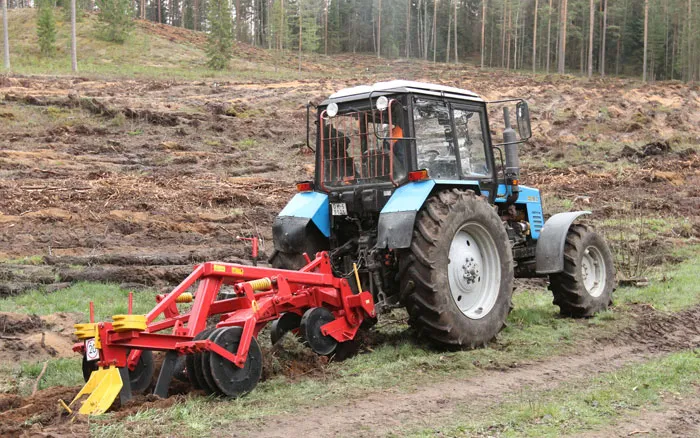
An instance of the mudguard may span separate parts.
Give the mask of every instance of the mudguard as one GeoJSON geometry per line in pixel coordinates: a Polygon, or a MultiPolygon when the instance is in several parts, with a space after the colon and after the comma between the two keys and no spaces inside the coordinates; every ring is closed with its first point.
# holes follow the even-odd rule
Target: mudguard
{"type": "Polygon", "coordinates": [[[466,180],[448,180],[444,181],[427,180],[423,181],[411,182],[398,187],[380,213],[378,225],[377,247],[383,248],[398,249],[410,247],[416,215],[432,192],[435,187],[455,187],[464,186],[480,193],[478,182],[466,180]]]}
{"type": "Polygon", "coordinates": [[[328,196],[322,193],[314,192],[305,192],[296,194],[279,214],[273,223],[273,238],[275,250],[286,252],[305,252],[312,249],[308,245],[314,246],[313,251],[318,250],[316,240],[330,237],[330,220],[328,196]]]}
{"type": "Polygon", "coordinates": [[[575,211],[555,214],[546,222],[540,232],[536,248],[536,272],[539,274],[550,274],[562,272],[564,263],[564,251],[567,234],[570,226],[578,217],[592,213],[589,211],[575,211]]]}

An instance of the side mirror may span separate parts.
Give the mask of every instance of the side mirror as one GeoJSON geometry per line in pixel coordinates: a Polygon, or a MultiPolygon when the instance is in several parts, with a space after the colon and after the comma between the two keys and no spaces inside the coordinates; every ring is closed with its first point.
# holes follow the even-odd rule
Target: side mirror
{"type": "Polygon", "coordinates": [[[518,131],[521,140],[528,140],[532,136],[530,120],[529,109],[528,105],[526,101],[521,100],[517,103],[516,108],[516,115],[518,131]]]}

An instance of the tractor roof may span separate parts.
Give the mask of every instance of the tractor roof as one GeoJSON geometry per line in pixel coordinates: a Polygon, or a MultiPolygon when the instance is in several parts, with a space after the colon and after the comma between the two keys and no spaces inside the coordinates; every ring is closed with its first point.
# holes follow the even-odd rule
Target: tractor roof
{"type": "Polygon", "coordinates": [[[428,83],[402,80],[395,80],[386,82],[379,82],[372,85],[365,85],[347,88],[341,90],[333,94],[322,104],[326,104],[332,101],[338,101],[355,100],[369,97],[370,93],[374,95],[378,95],[394,93],[410,93],[427,95],[432,96],[439,96],[476,101],[483,101],[477,94],[468,90],[428,83]]]}

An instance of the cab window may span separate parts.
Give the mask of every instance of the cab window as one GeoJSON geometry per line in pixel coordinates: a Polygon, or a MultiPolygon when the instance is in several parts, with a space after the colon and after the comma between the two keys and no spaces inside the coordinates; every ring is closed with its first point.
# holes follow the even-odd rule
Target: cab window
{"type": "Polygon", "coordinates": [[[417,98],[414,102],[414,126],[416,141],[417,164],[419,169],[426,168],[431,178],[440,179],[456,179],[458,175],[456,154],[449,109],[445,102],[417,98]]]}
{"type": "Polygon", "coordinates": [[[492,175],[489,167],[486,153],[481,112],[477,111],[459,108],[455,108],[453,112],[458,145],[461,169],[464,178],[475,177],[479,178],[492,175]]]}

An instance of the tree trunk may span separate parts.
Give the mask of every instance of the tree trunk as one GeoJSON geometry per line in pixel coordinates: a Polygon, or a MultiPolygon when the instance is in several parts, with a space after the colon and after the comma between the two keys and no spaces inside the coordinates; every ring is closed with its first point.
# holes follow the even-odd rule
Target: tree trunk
{"type": "Polygon", "coordinates": [[[515,71],[518,67],[518,40],[519,16],[521,4],[518,1],[518,8],[516,12],[515,23],[514,47],[513,64],[513,68],[515,71]]]}
{"type": "Polygon", "coordinates": [[[588,78],[592,78],[593,68],[593,51],[594,29],[594,0],[590,0],[589,5],[589,24],[588,61],[588,78]]]}
{"type": "Polygon", "coordinates": [[[432,34],[433,50],[433,61],[435,64],[436,60],[437,37],[437,6],[438,8],[437,0],[434,1],[433,10],[432,34]]]}
{"type": "Polygon", "coordinates": [[[378,20],[377,41],[377,58],[381,58],[381,35],[382,13],[382,0],[378,0],[378,20]]]}
{"type": "Polygon", "coordinates": [[[445,63],[449,63],[451,44],[451,34],[452,28],[451,30],[452,20],[451,5],[448,5],[448,22],[447,37],[446,54],[446,58],[445,63]]]}
{"type": "Polygon", "coordinates": [[[454,55],[455,63],[458,63],[458,39],[457,35],[458,35],[457,31],[458,27],[458,20],[457,1],[459,0],[454,0],[454,55]]]}
{"type": "Polygon", "coordinates": [[[560,19],[560,38],[559,45],[558,68],[558,74],[565,74],[565,66],[566,44],[566,31],[568,18],[567,11],[567,0],[562,0],[561,4],[560,19]]]}
{"type": "Polygon", "coordinates": [[[507,31],[507,35],[506,52],[507,50],[506,59],[506,70],[510,70],[510,61],[512,33],[512,5],[509,5],[508,14],[507,31]]]}
{"type": "Polygon", "coordinates": [[[647,63],[648,41],[648,0],[645,0],[644,5],[644,24],[643,47],[643,82],[647,82],[647,63]]]}
{"type": "Polygon", "coordinates": [[[548,22],[547,31],[547,38],[546,61],[546,72],[548,75],[550,70],[551,48],[551,16],[553,1],[549,0],[548,22]]]}
{"type": "Polygon", "coordinates": [[[199,0],[194,0],[193,19],[193,30],[196,31],[198,30],[199,12],[199,0]]]}
{"type": "Polygon", "coordinates": [[[607,10],[608,12],[607,0],[603,0],[603,25],[601,39],[601,46],[600,51],[601,49],[600,64],[600,70],[601,78],[605,76],[606,39],[607,21],[607,10]]]}
{"type": "Polygon", "coordinates": [[[71,57],[72,73],[78,73],[77,54],[76,21],[76,0],[71,0],[71,57]]]}
{"type": "Polygon", "coordinates": [[[298,52],[298,69],[301,74],[302,66],[302,12],[301,5],[299,2],[298,7],[298,16],[299,21],[298,23],[299,29],[298,52]]]}
{"type": "Polygon", "coordinates": [[[687,25],[687,46],[688,50],[687,63],[687,81],[692,81],[692,46],[691,42],[692,38],[692,15],[691,0],[688,0],[687,25]]]}
{"type": "Polygon", "coordinates": [[[534,18],[533,31],[532,57],[532,69],[533,73],[536,72],[537,60],[536,56],[537,48],[537,32],[538,10],[538,0],[535,0],[534,18]]]}
{"type": "Polygon", "coordinates": [[[423,3],[423,59],[426,60],[428,59],[428,49],[429,45],[428,30],[428,21],[427,14],[428,16],[427,0],[424,0],[423,3]]]}
{"type": "Polygon", "coordinates": [[[240,14],[241,9],[240,0],[236,0],[235,6],[236,12],[235,10],[236,16],[236,26],[235,37],[238,42],[240,39],[240,31],[241,27],[240,22],[241,12],[240,14]]]}
{"type": "Polygon", "coordinates": [[[481,46],[480,50],[481,54],[481,68],[484,69],[485,47],[485,24],[486,18],[487,0],[482,0],[482,11],[481,42],[481,46]]]}
{"type": "Polygon", "coordinates": [[[327,1],[328,0],[324,0],[324,14],[325,12],[324,21],[324,53],[327,57],[328,53],[328,9],[329,5],[327,1]]]}
{"type": "Polygon", "coordinates": [[[162,0],[155,0],[159,3],[157,3],[157,7],[158,23],[162,23],[162,12],[161,10],[162,0]]]}
{"type": "Polygon", "coordinates": [[[504,0],[503,5],[501,21],[502,25],[501,36],[501,68],[505,68],[505,50],[506,28],[506,12],[507,4],[504,0]]]}
{"type": "Polygon", "coordinates": [[[410,58],[410,34],[411,14],[412,0],[408,0],[407,3],[407,10],[406,17],[407,15],[406,26],[406,43],[405,41],[406,49],[406,58],[410,58]]]}
{"type": "Polygon", "coordinates": [[[7,0],[2,0],[3,28],[3,43],[4,63],[4,67],[8,72],[11,68],[10,61],[9,40],[9,37],[7,11],[7,0]]]}

